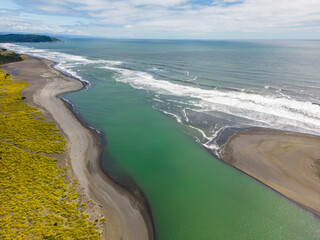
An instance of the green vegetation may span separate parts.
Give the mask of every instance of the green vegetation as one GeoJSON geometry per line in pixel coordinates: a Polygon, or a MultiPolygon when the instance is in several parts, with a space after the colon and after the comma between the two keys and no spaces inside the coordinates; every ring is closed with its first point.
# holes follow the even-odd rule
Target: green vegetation
{"type": "Polygon", "coordinates": [[[12,62],[21,61],[23,60],[23,56],[15,53],[11,51],[7,51],[7,50],[3,48],[1,49],[0,50],[0,64],[3,64],[12,62]]]}
{"type": "Polygon", "coordinates": [[[316,159],[318,160],[315,160],[315,164],[316,170],[317,175],[320,177],[320,159],[316,159]]]}
{"type": "Polygon", "coordinates": [[[9,43],[16,42],[53,42],[60,41],[59,39],[51,37],[45,35],[27,34],[2,34],[4,35],[0,35],[0,42],[11,42],[9,43]]]}
{"type": "Polygon", "coordinates": [[[74,187],[75,183],[71,184],[66,180],[65,169],[61,165],[58,160],[47,155],[54,153],[61,153],[65,148],[65,140],[53,123],[46,122],[43,115],[39,110],[24,103],[20,91],[28,85],[23,81],[12,81],[9,74],[5,74],[0,71],[0,204],[0,239],[100,239],[100,233],[94,229],[94,223],[88,220],[88,215],[83,213],[86,204],[79,204],[78,195],[74,187]]]}

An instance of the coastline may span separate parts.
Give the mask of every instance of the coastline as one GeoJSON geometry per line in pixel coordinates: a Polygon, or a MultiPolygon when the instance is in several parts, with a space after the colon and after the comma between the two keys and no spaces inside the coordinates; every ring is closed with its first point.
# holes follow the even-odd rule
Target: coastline
{"type": "Polygon", "coordinates": [[[318,218],[320,217],[320,177],[317,172],[319,171],[315,165],[315,161],[320,159],[320,136],[272,129],[258,128],[252,128],[244,130],[238,130],[234,132],[226,143],[221,148],[221,160],[233,167],[252,177],[288,199],[294,202],[311,213],[318,218]]]}
{"type": "MultiPolygon", "coordinates": [[[[71,121],[76,121],[82,126],[76,131],[84,131],[83,135],[90,136],[87,151],[81,152],[83,148],[78,148],[79,152],[91,157],[84,157],[81,161],[76,153],[72,156],[70,152],[73,175],[79,179],[81,186],[85,186],[82,192],[87,195],[89,199],[93,199],[99,204],[96,204],[96,211],[100,211],[100,205],[103,206],[102,211],[106,217],[106,221],[103,238],[108,239],[144,239],[140,236],[130,235],[132,233],[137,234],[134,217],[129,220],[124,216],[118,217],[119,211],[123,211],[124,206],[130,206],[133,215],[140,214],[139,221],[146,219],[144,214],[147,212],[142,210],[141,202],[135,200],[134,196],[128,195],[127,191],[121,188],[103,173],[100,165],[102,152],[101,143],[98,139],[99,135],[95,130],[86,125],[81,117],[72,111],[72,105],[59,97],[62,93],[76,91],[80,90],[84,87],[83,83],[54,69],[54,62],[48,60],[31,57],[28,61],[35,60],[46,66],[48,73],[43,73],[37,78],[31,75],[35,75],[38,70],[31,69],[34,71],[30,76],[20,70],[19,64],[23,65],[27,62],[17,62],[5,65],[9,67],[15,68],[13,77],[18,80],[25,78],[29,78],[28,82],[32,84],[21,93],[26,97],[26,102],[32,105],[39,107],[45,114],[47,119],[56,122],[68,140],[68,149],[74,147],[72,143],[77,142],[75,135],[72,138],[73,132],[65,132],[66,126],[62,126],[64,121],[70,121],[70,118],[75,118],[71,121]],[[125,198],[125,204],[114,208],[113,204],[118,206],[119,202],[109,199],[113,192],[114,191],[121,195],[121,198],[125,198]],[[47,105],[52,103],[43,103],[43,100],[48,97],[51,102],[56,101],[60,102],[56,110],[48,109],[47,105]],[[115,189],[101,194],[103,182],[110,186],[109,187],[115,189]],[[53,85],[44,91],[45,84],[52,84],[56,81],[60,81],[61,85],[53,85]],[[40,79],[44,81],[43,86],[39,86],[40,81],[31,83],[32,79],[36,80],[40,79]],[[128,226],[126,230],[122,230],[123,223],[128,226]],[[65,83],[71,84],[67,87],[61,87],[65,83]],[[36,95],[36,100],[33,99],[36,91],[40,91],[36,95]],[[78,166],[78,161],[83,162],[82,166],[78,166]],[[98,184],[90,183],[96,179],[98,184]],[[57,113],[64,109],[65,113],[57,113]],[[88,180],[88,176],[94,179],[88,180]],[[127,221],[134,221],[128,224],[127,221]],[[73,87],[71,81],[75,84],[73,87]],[[70,112],[65,114],[66,110],[70,112]],[[58,116],[62,114],[67,116],[58,116]],[[59,87],[59,89],[54,88],[59,87]]],[[[242,131],[236,131],[230,138],[223,148],[227,152],[233,152],[234,144],[234,140],[251,133],[254,137],[253,143],[259,142],[263,136],[270,134],[274,136],[282,136],[285,140],[291,135],[298,139],[303,135],[309,140],[311,138],[320,138],[316,136],[282,131],[269,129],[250,129],[242,131]]],[[[290,199],[319,216],[320,212],[288,196],[288,194],[267,182],[264,178],[260,177],[238,165],[242,160],[237,159],[238,154],[225,155],[223,160],[231,166],[236,168],[266,185],[282,195],[290,199]]],[[[240,151],[244,154],[248,154],[255,148],[251,145],[246,147],[247,152],[240,151]]],[[[151,221],[143,228],[145,232],[150,231],[151,221]]],[[[153,238],[152,228],[149,234],[149,239],[153,238]]],[[[276,143],[273,149],[280,148],[276,143]]],[[[264,169],[260,168],[262,174],[264,169]]],[[[251,162],[247,162],[248,167],[251,162]]],[[[260,169],[255,166],[255,170],[260,169]]],[[[144,237],[148,238],[145,233],[144,237]]],[[[65,156],[67,158],[68,152],[65,156]]]]}
{"type": "Polygon", "coordinates": [[[57,70],[53,67],[55,63],[45,59],[32,57],[21,62],[10,63],[5,65],[5,71],[13,74],[13,78],[19,80],[23,80],[29,83],[29,86],[23,90],[21,94],[26,97],[25,102],[33,106],[37,106],[41,110],[49,121],[57,123],[67,140],[67,152],[62,156],[58,156],[66,165],[70,164],[72,169],[69,174],[77,179],[80,185],[80,189],[77,189],[81,196],[88,199],[92,199],[97,202],[91,210],[96,214],[103,214],[106,219],[103,230],[103,238],[108,240],[117,239],[130,240],[137,239],[141,240],[154,238],[151,218],[147,216],[147,212],[141,202],[137,201],[126,191],[113,182],[101,169],[101,163],[102,149],[98,139],[97,132],[84,124],[80,117],[75,114],[70,106],[59,96],[64,93],[81,90],[84,86],[83,83],[57,70]]]}

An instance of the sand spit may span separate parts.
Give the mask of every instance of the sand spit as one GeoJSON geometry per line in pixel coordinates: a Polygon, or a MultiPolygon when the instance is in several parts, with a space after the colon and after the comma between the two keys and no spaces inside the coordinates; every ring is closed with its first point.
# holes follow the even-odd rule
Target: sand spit
{"type": "Polygon", "coordinates": [[[314,135],[267,129],[251,129],[249,130],[236,132],[229,140],[222,149],[222,159],[229,164],[255,178],[288,198],[310,210],[315,214],[320,216],[320,177],[318,174],[319,170],[317,166],[316,161],[320,159],[320,137],[314,135]]]}
{"type": "Polygon", "coordinates": [[[64,159],[67,158],[71,161],[66,163],[71,165],[73,173],[82,188],[80,193],[85,194],[88,199],[93,199],[96,204],[91,211],[96,212],[102,212],[106,219],[103,231],[103,239],[114,240],[142,240],[153,239],[153,230],[147,227],[152,224],[146,223],[141,213],[141,204],[134,202],[132,197],[128,196],[127,192],[116,185],[103,173],[100,167],[100,157],[101,151],[97,138],[93,132],[82,124],[59,97],[63,93],[78,90],[84,87],[82,83],[61,73],[53,68],[54,63],[48,60],[29,57],[26,61],[11,63],[6,65],[6,71],[13,73],[14,79],[27,81],[30,85],[22,91],[22,96],[26,97],[26,102],[31,105],[36,106],[43,111],[48,120],[56,122],[68,140],[67,147],[67,153],[60,158],[64,159]]]}

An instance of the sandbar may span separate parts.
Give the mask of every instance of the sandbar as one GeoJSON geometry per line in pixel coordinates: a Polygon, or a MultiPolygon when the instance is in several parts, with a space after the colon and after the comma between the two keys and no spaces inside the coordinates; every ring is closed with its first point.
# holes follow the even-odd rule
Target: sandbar
{"type": "Polygon", "coordinates": [[[221,148],[221,157],[223,161],[258,180],[313,213],[317,216],[320,216],[320,181],[319,170],[316,162],[320,160],[320,137],[314,135],[277,130],[257,128],[235,132],[225,145],[221,148]]]}
{"type": "Polygon", "coordinates": [[[45,115],[47,120],[57,123],[58,126],[67,139],[67,152],[59,157],[71,166],[71,172],[77,180],[81,187],[80,192],[88,199],[92,199],[96,206],[92,208],[92,214],[103,214],[107,220],[103,226],[103,239],[114,240],[142,240],[153,239],[153,230],[150,221],[146,220],[145,211],[139,201],[134,201],[133,197],[124,189],[115,184],[102,170],[100,166],[101,154],[101,150],[98,139],[95,133],[81,122],[77,116],[69,109],[65,103],[59,96],[64,93],[81,90],[84,86],[81,82],[62,73],[54,69],[55,62],[44,59],[30,57],[24,61],[11,63],[1,66],[7,72],[11,73],[14,80],[23,80],[28,82],[30,85],[21,92],[28,104],[38,107],[45,115]]]}

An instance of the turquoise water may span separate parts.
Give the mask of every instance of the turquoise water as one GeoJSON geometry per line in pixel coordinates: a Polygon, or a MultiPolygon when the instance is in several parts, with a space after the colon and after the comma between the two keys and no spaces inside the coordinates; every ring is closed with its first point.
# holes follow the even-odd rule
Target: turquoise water
{"type": "Polygon", "coordinates": [[[318,42],[310,44],[302,42],[286,44],[241,42],[111,41],[94,40],[88,41],[81,40],[62,43],[27,45],[39,49],[50,49],[41,51],[30,50],[20,47],[21,51],[44,55],[60,63],[58,67],[91,83],[88,90],[65,95],[88,122],[104,133],[107,139],[108,156],[103,161],[104,168],[113,178],[125,185],[131,185],[132,178],[145,195],[151,207],[157,238],[161,240],[258,239],[320,239],[320,222],[297,206],[251,178],[224,164],[208,153],[218,148],[214,137],[223,129],[230,127],[257,126],[268,126],[282,128],[298,127],[301,131],[319,133],[319,106],[311,103],[319,101],[316,89],[319,87],[318,70],[314,61],[320,58],[318,42]],[[274,114],[267,113],[263,107],[268,104],[277,108],[274,114]],[[73,56],[60,54],[54,55],[53,51],[67,53],[73,56]],[[250,117],[244,118],[245,110],[250,117]],[[226,104],[229,99],[233,104],[226,104]],[[298,121],[288,121],[294,118],[298,121]]]}

